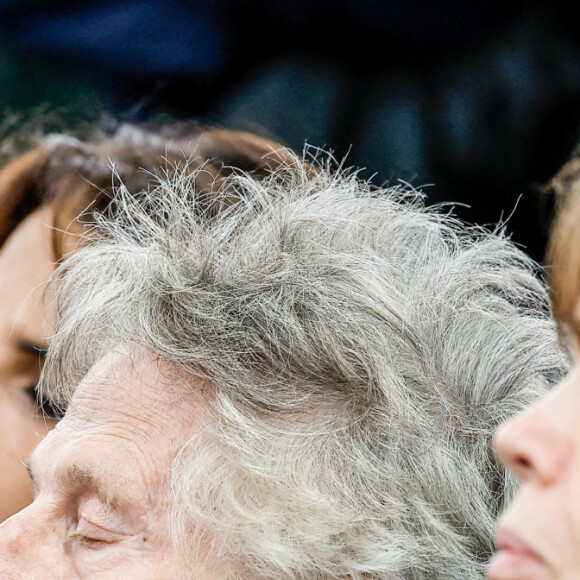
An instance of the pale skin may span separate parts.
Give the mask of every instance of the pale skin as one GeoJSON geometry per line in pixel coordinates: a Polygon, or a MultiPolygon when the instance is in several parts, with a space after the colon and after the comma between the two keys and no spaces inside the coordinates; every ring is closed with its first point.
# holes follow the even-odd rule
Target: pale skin
{"type": "Polygon", "coordinates": [[[193,577],[203,580],[207,577],[187,568],[172,545],[169,523],[171,467],[177,453],[189,439],[202,429],[206,420],[203,383],[183,370],[179,371],[148,351],[123,347],[102,358],[78,387],[65,417],[37,448],[27,463],[35,488],[35,502],[0,526],[0,577],[8,579],[27,578],[107,579],[174,580],[193,577]]]}
{"type": "Polygon", "coordinates": [[[52,331],[52,321],[42,297],[46,282],[54,269],[54,260],[51,237],[52,211],[47,206],[29,215],[8,238],[0,251],[0,522],[24,507],[32,500],[32,490],[23,462],[55,423],[43,418],[36,399],[36,387],[49,337],[52,331]]]}
{"type": "Polygon", "coordinates": [[[489,580],[577,580],[580,576],[580,344],[576,340],[572,346],[575,362],[570,373],[554,392],[527,411],[514,418],[499,430],[496,436],[496,447],[501,460],[513,470],[522,482],[521,490],[498,524],[497,535],[498,552],[492,560],[488,573],[489,580]]]}

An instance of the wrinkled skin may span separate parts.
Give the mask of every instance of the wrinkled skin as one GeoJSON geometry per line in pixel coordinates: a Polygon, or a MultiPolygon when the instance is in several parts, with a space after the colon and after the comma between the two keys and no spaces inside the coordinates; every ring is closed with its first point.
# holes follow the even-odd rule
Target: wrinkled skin
{"type": "Polygon", "coordinates": [[[205,420],[204,410],[194,378],[173,368],[147,351],[120,347],[99,361],[78,387],[66,415],[36,449],[28,463],[34,483],[36,496],[33,503],[0,526],[0,577],[4,579],[28,578],[57,579],[167,579],[194,578],[202,580],[208,577],[185,566],[172,545],[169,523],[171,465],[179,449],[202,428],[205,420]]]}
{"type": "Polygon", "coordinates": [[[35,390],[43,360],[43,355],[52,326],[51,317],[42,299],[45,283],[54,269],[54,260],[51,241],[52,214],[50,208],[46,207],[29,215],[9,237],[0,251],[0,522],[24,507],[32,500],[32,488],[23,465],[24,461],[53,425],[53,421],[44,419],[37,404],[35,390]]]}

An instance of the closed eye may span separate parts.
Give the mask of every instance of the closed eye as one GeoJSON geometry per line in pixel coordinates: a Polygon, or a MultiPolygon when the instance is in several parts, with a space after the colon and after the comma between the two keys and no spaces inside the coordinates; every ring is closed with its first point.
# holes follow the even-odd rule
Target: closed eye
{"type": "Polygon", "coordinates": [[[102,539],[84,535],[76,533],[76,532],[72,534],[71,539],[79,544],[83,547],[90,549],[98,549],[111,544],[115,542],[103,540],[102,539]]]}
{"type": "Polygon", "coordinates": [[[122,539],[122,535],[118,534],[100,526],[92,523],[82,517],[81,518],[70,538],[77,542],[83,547],[91,549],[98,549],[115,543],[122,539]]]}

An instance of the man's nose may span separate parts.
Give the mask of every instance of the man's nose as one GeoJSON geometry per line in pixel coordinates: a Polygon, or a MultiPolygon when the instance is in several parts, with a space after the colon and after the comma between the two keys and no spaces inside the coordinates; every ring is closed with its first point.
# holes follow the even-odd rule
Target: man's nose
{"type": "Polygon", "coordinates": [[[13,579],[24,578],[26,573],[21,566],[25,552],[25,547],[22,542],[21,529],[21,511],[3,522],[0,526],[0,578],[5,579],[13,579]]]}
{"type": "Polygon", "coordinates": [[[30,580],[52,577],[48,563],[44,568],[47,573],[46,575],[42,572],[47,553],[47,548],[50,532],[36,514],[32,504],[3,522],[0,526],[0,579],[7,580],[26,578],[30,580]]]}
{"type": "Polygon", "coordinates": [[[2,548],[0,554],[4,555],[8,549],[11,551],[17,550],[19,544],[18,539],[21,535],[21,531],[25,520],[26,512],[29,508],[25,508],[12,516],[0,524],[0,545],[2,548]]]}

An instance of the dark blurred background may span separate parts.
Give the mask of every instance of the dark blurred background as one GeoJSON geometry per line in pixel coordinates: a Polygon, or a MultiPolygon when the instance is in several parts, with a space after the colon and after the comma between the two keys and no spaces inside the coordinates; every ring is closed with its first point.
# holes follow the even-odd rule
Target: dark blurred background
{"type": "Polygon", "coordinates": [[[122,120],[138,121],[162,114],[255,131],[301,150],[305,142],[329,149],[347,164],[364,167],[362,174],[378,184],[402,179],[426,190],[428,203],[459,202],[454,213],[468,222],[489,225],[509,218],[507,228],[514,240],[536,259],[542,260],[551,214],[551,203],[537,191],[568,157],[580,136],[580,5],[565,6],[555,2],[479,1],[466,2],[331,0],[268,2],[257,0],[147,0],[134,2],[37,0],[0,0],[0,113],[26,113],[44,105],[69,108],[79,118],[106,109],[122,120]]]}

